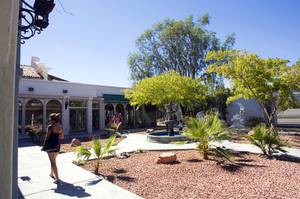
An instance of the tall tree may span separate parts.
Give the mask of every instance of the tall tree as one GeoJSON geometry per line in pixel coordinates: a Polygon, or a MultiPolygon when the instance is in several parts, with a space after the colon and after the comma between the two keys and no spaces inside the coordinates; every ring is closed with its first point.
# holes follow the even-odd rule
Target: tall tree
{"type": "Polygon", "coordinates": [[[230,102],[239,98],[251,99],[255,98],[260,105],[266,116],[266,122],[270,127],[274,127],[277,124],[274,118],[278,109],[283,109],[295,102],[295,97],[293,92],[300,89],[300,65],[296,64],[292,66],[287,65],[288,61],[277,58],[270,58],[264,59],[255,54],[249,54],[244,51],[231,50],[229,51],[219,51],[209,52],[206,59],[212,63],[208,68],[208,72],[213,72],[223,76],[231,81],[232,84],[233,96],[228,99],[230,102]]]}
{"type": "Polygon", "coordinates": [[[189,77],[185,77],[180,75],[174,71],[170,71],[163,74],[153,77],[144,79],[138,82],[134,85],[132,89],[125,90],[125,97],[129,99],[132,106],[141,106],[144,104],[149,104],[159,106],[170,104],[180,104],[184,106],[188,106],[205,99],[206,87],[201,83],[199,79],[193,79],[189,77]]]}
{"type": "Polygon", "coordinates": [[[137,81],[147,77],[151,77],[171,70],[177,71],[180,75],[194,78],[199,77],[204,77],[214,82],[223,81],[214,74],[204,74],[208,63],[205,59],[207,52],[214,50],[226,50],[231,48],[235,42],[235,38],[233,34],[229,35],[223,43],[216,37],[216,33],[206,29],[206,26],[209,25],[210,19],[209,15],[207,13],[194,22],[192,15],[184,20],[179,20],[167,19],[162,22],[156,24],[150,29],[146,30],[136,41],[137,52],[131,53],[128,60],[132,80],[137,81]]]}

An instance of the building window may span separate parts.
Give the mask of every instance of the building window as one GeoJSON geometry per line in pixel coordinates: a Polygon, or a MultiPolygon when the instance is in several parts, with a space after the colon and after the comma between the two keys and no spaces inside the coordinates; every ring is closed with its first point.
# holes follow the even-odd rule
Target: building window
{"type": "Polygon", "coordinates": [[[99,123],[100,117],[100,109],[99,111],[100,106],[99,101],[93,101],[92,106],[92,120],[93,130],[99,130],[100,126],[100,121],[99,123]]]}
{"type": "Polygon", "coordinates": [[[79,132],[86,131],[86,124],[87,118],[86,120],[87,112],[87,105],[86,101],[80,100],[70,100],[70,106],[69,104],[70,110],[70,132],[79,132]]]}

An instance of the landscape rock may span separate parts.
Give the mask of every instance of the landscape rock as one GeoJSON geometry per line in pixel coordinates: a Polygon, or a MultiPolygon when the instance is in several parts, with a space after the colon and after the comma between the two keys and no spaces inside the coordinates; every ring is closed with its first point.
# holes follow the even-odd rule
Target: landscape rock
{"type": "Polygon", "coordinates": [[[147,128],[146,133],[150,133],[154,132],[154,129],[148,129],[147,128]]]}
{"type": "Polygon", "coordinates": [[[70,145],[72,146],[70,147],[74,147],[81,146],[81,143],[78,139],[74,138],[73,138],[70,145]]]}
{"type": "Polygon", "coordinates": [[[168,164],[177,162],[177,157],[175,153],[174,153],[166,152],[168,153],[164,153],[160,154],[160,155],[157,160],[156,163],[159,164],[168,164]]]}
{"type": "Polygon", "coordinates": [[[122,153],[116,155],[117,158],[122,159],[129,158],[130,156],[130,154],[126,152],[122,152],[122,153]]]}

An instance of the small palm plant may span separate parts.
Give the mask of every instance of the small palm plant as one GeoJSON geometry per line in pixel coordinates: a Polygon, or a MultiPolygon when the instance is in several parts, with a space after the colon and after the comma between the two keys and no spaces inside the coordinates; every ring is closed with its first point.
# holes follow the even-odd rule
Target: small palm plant
{"type": "Polygon", "coordinates": [[[115,151],[115,149],[111,149],[112,147],[115,143],[115,136],[111,136],[108,140],[108,142],[104,148],[102,147],[101,143],[98,139],[94,139],[93,142],[92,147],[92,151],[91,151],[86,148],[82,146],[77,147],[76,150],[77,155],[77,159],[89,160],[90,156],[93,155],[96,157],[96,161],[94,167],[94,172],[97,174],[99,174],[99,170],[100,160],[104,155],[111,154],[115,151]]]}
{"type": "Polygon", "coordinates": [[[223,122],[219,118],[217,113],[207,115],[203,118],[193,118],[189,119],[187,123],[187,127],[184,131],[184,135],[195,141],[199,142],[197,148],[199,152],[203,154],[203,159],[208,159],[208,155],[214,155],[222,158],[228,161],[233,162],[230,153],[226,149],[219,147],[213,145],[213,143],[223,140],[230,139],[230,133],[225,130],[225,126],[223,122]]]}
{"type": "Polygon", "coordinates": [[[282,141],[279,136],[278,132],[270,128],[267,128],[265,124],[262,124],[257,126],[253,129],[253,133],[246,136],[247,139],[254,145],[258,147],[262,150],[263,154],[269,158],[270,158],[274,155],[273,154],[279,151],[284,152],[286,152],[282,147],[288,146],[287,142],[282,141]]]}

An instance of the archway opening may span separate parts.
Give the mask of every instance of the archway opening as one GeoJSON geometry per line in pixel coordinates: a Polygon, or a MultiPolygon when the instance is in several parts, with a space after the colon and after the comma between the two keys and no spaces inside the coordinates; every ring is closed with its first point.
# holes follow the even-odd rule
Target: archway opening
{"type": "Polygon", "coordinates": [[[35,133],[42,130],[43,122],[43,105],[41,101],[37,99],[33,99],[29,101],[28,101],[26,105],[25,124],[25,133],[29,134],[30,135],[31,133],[35,133]]]}
{"type": "Polygon", "coordinates": [[[50,114],[55,113],[60,113],[61,115],[61,106],[62,108],[61,103],[57,100],[50,100],[47,104],[46,109],[47,123],[49,123],[49,118],[50,114]]]}
{"type": "Polygon", "coordinates": [[[112,122],[112,121],[114,114],[114,108],[112,104],[106,104],[105,107],[105,126],[107,126],[111,124],[112,122]]]}

